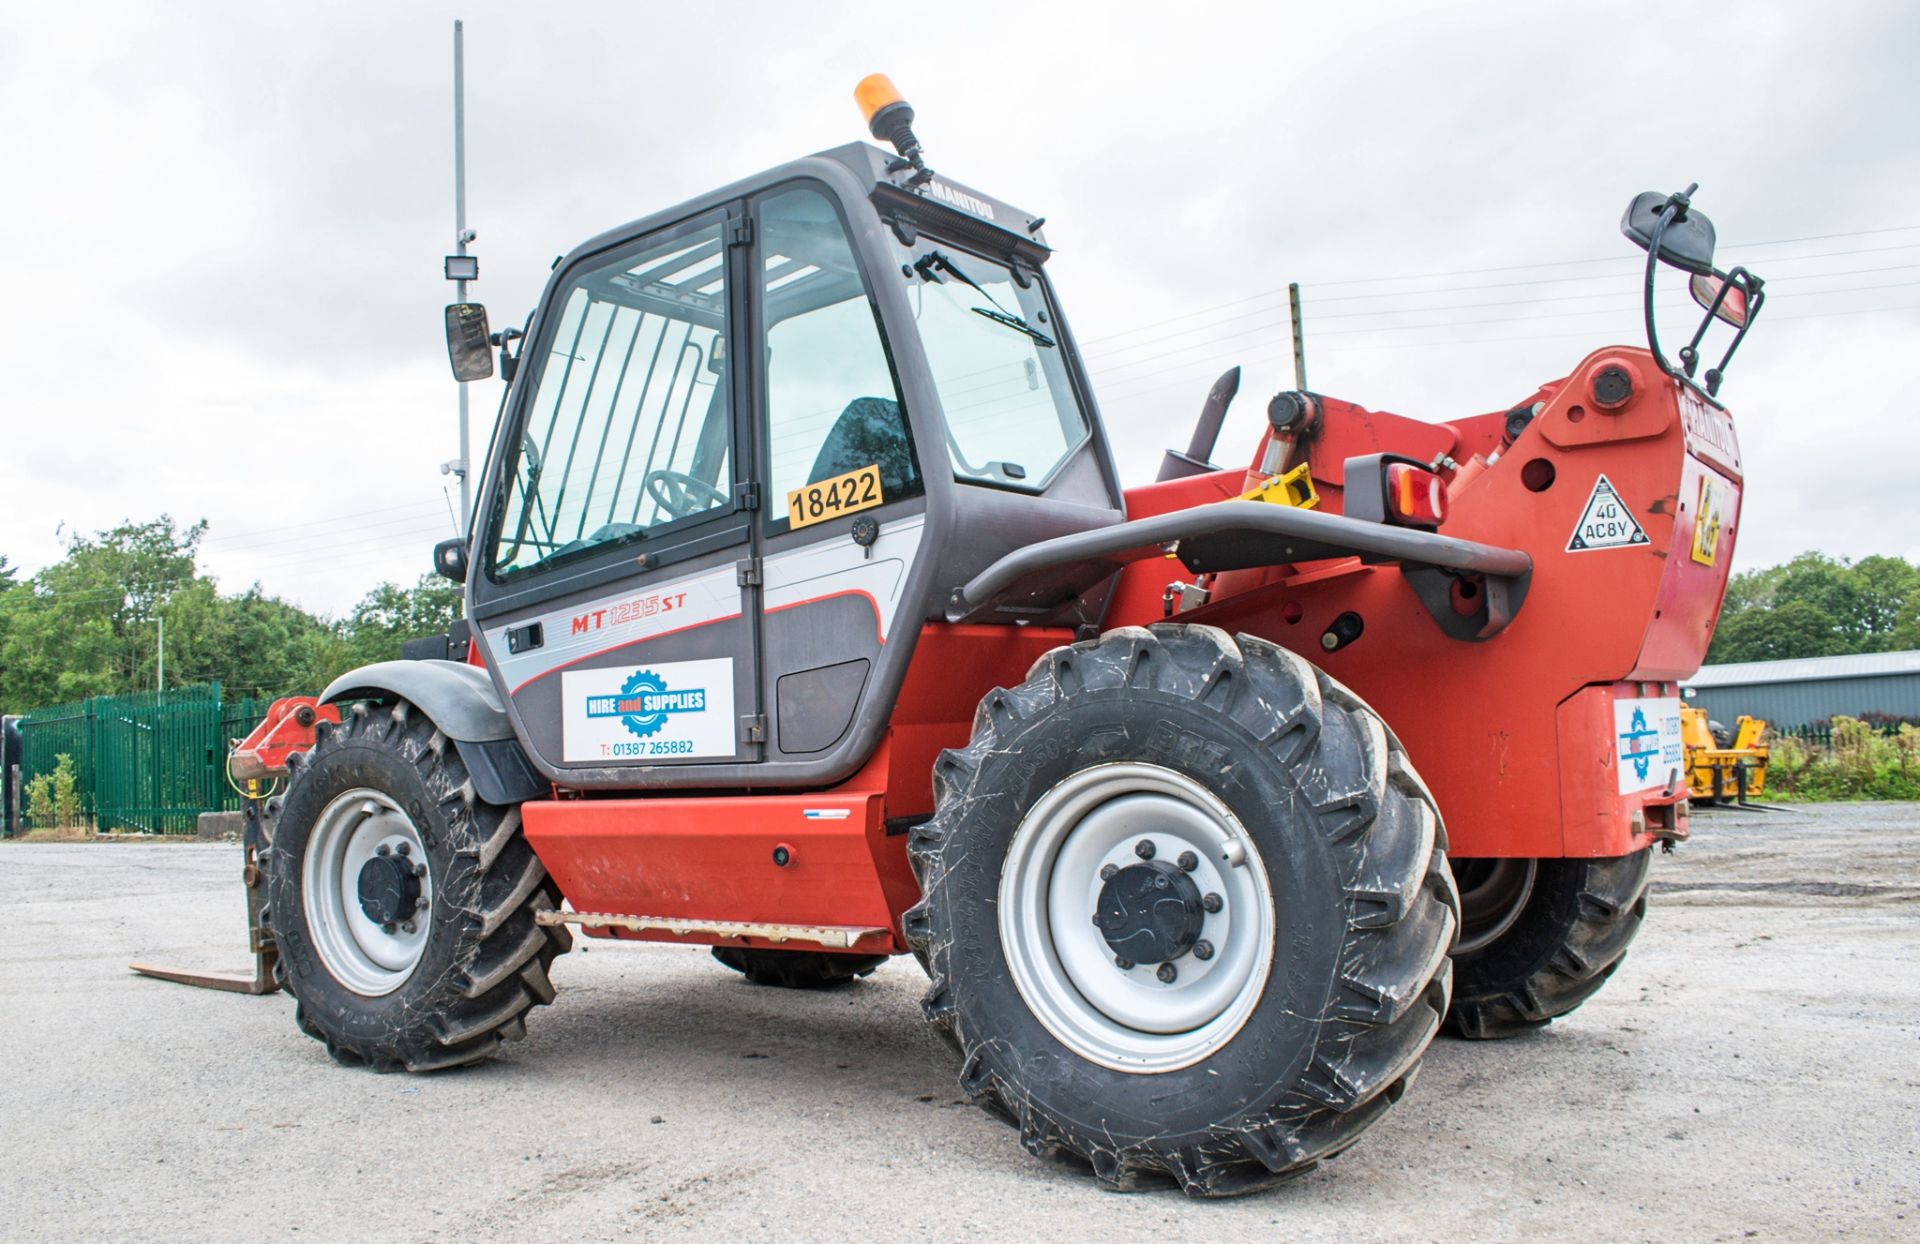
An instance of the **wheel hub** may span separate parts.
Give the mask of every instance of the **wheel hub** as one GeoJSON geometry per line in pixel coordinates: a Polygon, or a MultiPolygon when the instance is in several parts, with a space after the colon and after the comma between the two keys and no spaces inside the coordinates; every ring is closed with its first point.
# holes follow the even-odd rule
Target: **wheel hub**
{"type": "Polygon", "coordinates": [[[1256,841],[1234,813],[1197,779],[1145,762],[1109,762],[1074,771],[1034,802],[1009,843],[999,886],[998,923],[1009,970],[1022,998],[1042,1025],[1076,1055],[1127,1073],[1160,1073],[1194,1065],[1230,1040],[1254,1009],[1273,965],[1277,913],[1256,841]]]}
{"type": "Polygon", "coordinates": [[[421,829],[390,794],[361,786],[334,797],[318,814],[302,851],[301,897],[314,947],[323,966],[346,988],[365,997],[381,997],[400,987],[419,965],[431,935],[430,913],[437,885],[421,829]]]}
{"type": "Polygon", "coordinates": [[[406,856],[384,849],[365,862],[359,873],[357,885],[359,906],[368,919],[381,926],[389,926],[412,917],[421,896],[420,871],[406,856]]]}
{"type": "Polygon", "coordinates": [[[1537,860],[1517,858],[1513,859],[1467,859],[1453,865],[1461,902],[1460,930],[1454,953],[1464,955],[1480,951],[1504,935],[1519,919],[1531,898],[1537,873],[1537,860]]]}
{"type": "Polygon", "coordinates": [[[1199,937],[1205,918],[1202,891],[1180,867],[1160,860],[1150,860],[1120,869],[1107,878],[1099,894],[1094,921],[1115,957],[1134,963],[1163,963],[1179,958],[1193,948],[1199,937]]]}

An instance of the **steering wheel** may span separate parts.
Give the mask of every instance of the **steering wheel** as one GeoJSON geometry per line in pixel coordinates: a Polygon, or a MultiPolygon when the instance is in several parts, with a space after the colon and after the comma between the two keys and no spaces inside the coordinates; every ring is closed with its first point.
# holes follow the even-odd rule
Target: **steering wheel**
{"type": "Polygon", "coordinates": [[[694,476],[676,470],[655,469],[645,477],[644,486],[648,495],[674,518],[683,518],[729,502],[728,493],[694,476]]]}

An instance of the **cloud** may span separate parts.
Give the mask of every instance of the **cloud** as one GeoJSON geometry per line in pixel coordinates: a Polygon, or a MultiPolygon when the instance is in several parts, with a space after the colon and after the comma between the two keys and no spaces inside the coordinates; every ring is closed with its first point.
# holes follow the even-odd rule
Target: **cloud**
{"type": "MultiPolygon", "coordinates": [[[[1565,7],[973,5],[962,23],[945,10],[834,5],[527,6],[467,4],[471,221],[495,322],[518,321],[539,295],[552,258],[585,237],[758,169],[860,136],[848,92],[863,73],[888,70],[914,100],[934,167],[1048,216],[1064,304],[1095,364],[1096,384],[1128,477],[1144,478],[1223,368],[1244,361],[1248,379],[1222,445],[1250,446],[1266,393],[1292,384],[1277,291],[1305,283],[1313,386],[1368,405],[1433,419],[1499,408],[1606,342],[1639,340],[1632,255],[1614,225],[1632,193],[1694,181],[1728,244],[1920,223],[1904,129],[1920,102],[1905,56],[1920,36],[1910,5],[1853,5],[1842,23],[1789,4],[1663,6],[1657,20],[1565,7]],[[1614,256],[1622,262],[1511,273],[1552,282],[1476,291],[1496,278],[1410,276],[1614,256]]],[[[452,295],[438,268],[451,239],[450,6],[129,5],[15,9],[0,57],[0,161],[12,176],[0,209],[7,452],[0,456],[0,551],[31,568],[58,556],[57,523],[84,530],[163,511],[212,520],[208,561],[230,589],[250,582],[337,613],[381,577],[413,579],[448,522],[440,462],[454,454],[454,416],[437,309],[452,295]]],[[[1920,436],[1883,390],[1888,365],[1914,352],[1916,291],[1813,292],[1900,279],[1894,270],[1818,280],[1810,274],[1920,263],[1920,248],[1765,265],[1815,246],[1751,251],[1777,293],[1728,383],[1753,473],[1740,563],[1761,564],[1813,546],[1848,555],[1912,551],[1916,503],[1894,464],[1920,460],[1920,436]]],[[[498,388],[474,388],[475,440],[483,446],[498,388]]]]}

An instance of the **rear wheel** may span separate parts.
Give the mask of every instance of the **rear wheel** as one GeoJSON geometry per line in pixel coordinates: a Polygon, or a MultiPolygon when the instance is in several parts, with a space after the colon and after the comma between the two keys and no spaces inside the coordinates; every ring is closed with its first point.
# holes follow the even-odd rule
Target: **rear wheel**
{"type": "Polygon", "coordinates": [[[1344,1149],[1404,1091],[1445,1010],[1456,898],[1444,861],[1444,835],[1429,795],[1376,715],[1342,686],[1277,646],[1199,626],[1123,629],[1045,656],[1017,689],[993,692],[977,711],[971,744],[936,764],[936,813],[908,846],[926,897],[905,918],[908,941],[933,979],[922,1009],[961,1051],[961,1086],[993,1112],[1016,1123],[1029,1152],[1081,1161],[1112,1189],[1170,1180],[1196,1197],[1255,1191],[1344,1149]]]}
{"type": "Polygon", "coordinates": [[[1462,899],[1462,934],[1454,958],[1454,994],[1447,1021],[1458,1034],[1475,1039],[1502,1038],[1540,1027],[1580,1007],[1619,966],[1645,917],[1651,850],[1623,857],[1600,859],[1466,860],[1453,864],[1462,899]]]}
{"type": "Polygon", "coordinates": [[[296,1022],[342,1063],[422,1071],[474,1062],[524,1034],[525,1014],[555,996],[548,972],[553,959],[571,946],[566,929],[537,925],[535,913],[556,907],[556,891],[520,830],[520,810],[478,800],[456,748],[418,709],[403,701],[387,706],[354,705],[338,728],[321,725],[316,746],[298,765],[280,810],[268,857],[268,920],[278,947],[280,984],[297,999],[296,1022]]]}
{"type": "Polygon", "coordinates": [[[713,957],[724,965],[742,974],[753,984],[799,989],[830,988],[869,975],[887,961],[888,956],[716,946],[712,950],[713,957]]]}

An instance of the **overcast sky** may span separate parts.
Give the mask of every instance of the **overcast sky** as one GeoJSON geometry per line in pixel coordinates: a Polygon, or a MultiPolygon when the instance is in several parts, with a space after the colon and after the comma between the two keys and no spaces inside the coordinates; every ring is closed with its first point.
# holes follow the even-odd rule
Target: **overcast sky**
{"type": "MultiPolygon", "coordinates": [[[[1048,218],[1053,271],[1130,481],[1149,479],[1161,448],[1184,437],[1212,377],[1240,362],[1247,374],[1217,460],[1249,456],[1269,393],[1292,386],[1284,285],[1304,282],[1313,389],[1430,420],[1505,408],[1604,343],[1640,344],[1637,256],[1616,225],[1634,192],[1702,183],[1696,201],[1719,225],[1721,257],[1770,277],[1770,302],[1727,381],[1751,481],[1737,564],[1763,566],[1806,550],[1920,557],[1920,432],[1905,366],[1920,355],[1920,5],[1561,5],[561,4],[28,4],[0,1],[0,404],[0,553],[30,571],[60,556],[61,534],[167,513],[211,522],[204,565],[231,592],[252,584],[337,614],[383,577],[411,582],[453,525],[441,462],[455,453],[455,399],[439,319],[452,234],[451,21],[466,18],[470,223],[495,324],[524,318],[555,256],[591,234],[796,156],[864,136],[850,88],[881,69],[910,96],[934,167],[1048,218]]],[[[477,457],[500,394],[490,381],[474,387],[477,457]]]]}

